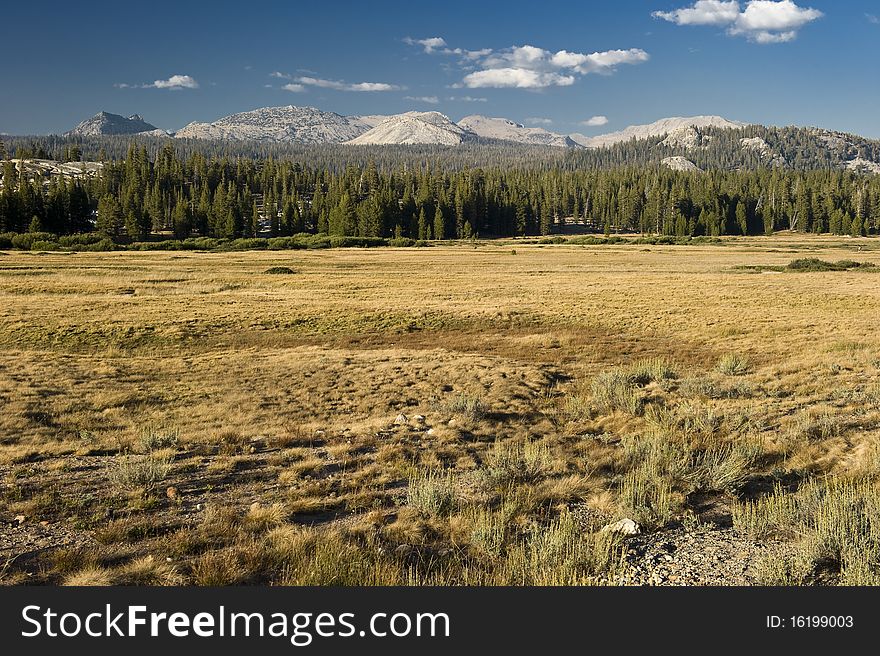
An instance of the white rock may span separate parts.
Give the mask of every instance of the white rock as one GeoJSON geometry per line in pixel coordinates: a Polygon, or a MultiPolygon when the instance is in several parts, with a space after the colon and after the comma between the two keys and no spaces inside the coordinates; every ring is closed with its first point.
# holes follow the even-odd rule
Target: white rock
{"type": "Polygon", "coordinates": [[[454,123],[444,114],[433,112],[409,112],[389,117],[374,127],[346,143],[357,145],[426,144],[457,145],[467,141],[474,141],[478,136],[471,131],[454,123]]]}
{"type": "Polygon", "coordinates": [[[425,416],[421,415],[414,415],[412,418],[413,421],[417,423],[424,423],[425,421],[425,416]]]}
{"type": "Polygon", "coordinates": [[[394,420],[394,424],[398,425],[405,424],[409,421],[408,420],[407,416],[403,414],[399,414],[394,420]]]}
{"type": "Polygon", "coordinates": [[[639,525],[629,518],[624,518],[612,524],[607,525],[601,529],[601,532],[608,532],[615,533],[626,536],[632,536],[640,534],[641,532],[639,525]]]}
{"type": "Polygon", "coordinates": [[[214,139],[229,140],[254,140],[272,143],[320,144],[344,142],[359,136],[376,125],[379,120],[386,117],[370,117],[344,116],[310,107],[287,106],[283,107],[268,107],[235,114],[218,119],[210,123],[191,123],[175,133],[178,138],[214,139]]]}
{"type": "Polygon", "coordinates": [[[530,128],[504,118],[491,118],[479,115],[470,115],[458,121],[458,125],[473,132],[483,138],[494,139],[532,145],[539,145],[559,147],[577,147],[578,145],[569,137],[551,132],[541,128],[530,128]]]}

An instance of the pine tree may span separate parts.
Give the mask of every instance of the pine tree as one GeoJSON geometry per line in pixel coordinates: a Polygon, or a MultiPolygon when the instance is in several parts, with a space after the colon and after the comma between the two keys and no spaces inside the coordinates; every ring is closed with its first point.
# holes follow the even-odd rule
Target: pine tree
{"type": "Polygon", "coordinates": [[[417,238],[420,240],[426,240],[428,237],[428,225],[425,213],[424,207],[421,207],[418,215],[417,238]]]}
{"type": "Polygon", "coordinates": [[[437,240],[443,240],[445,237],[445,220],[440,206],[438,205],[435,211],[433,226],[434,227],[433,234],[433,238],[437,240]]]}
{"type": "Polygon", "coordinates": [[[123,226],[123,219],[121,207],[114,196],[107,194],[101,198],[98,205],[96,225],[97,231],[111,238],[115,238],[121,233],[123,226]]]}

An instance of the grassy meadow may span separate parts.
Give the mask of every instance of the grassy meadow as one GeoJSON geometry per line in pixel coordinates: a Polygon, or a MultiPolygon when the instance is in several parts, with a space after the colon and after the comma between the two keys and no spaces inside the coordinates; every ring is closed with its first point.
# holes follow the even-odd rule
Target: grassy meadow
{"type": "Polygon", "coordinates": [[[748,576],[724,582],[770,584],[875,584],[880,582],[880,243],[872,239],[782,235],[682,246],[537,244],[507,240],[420,248],[334,249],[316,251],[39,253],[10,251],[0,254],[0,581],[9,584],[391,584],[488,585],[634,584],[632,545],[685,531],[706,542],[733,535],[748,561],[748,576]],[[642,534],[632,538],[602,528],[627,517],[637,523],[642,534]],[[844,266],[789,265],[808,257],[844,266]]]}

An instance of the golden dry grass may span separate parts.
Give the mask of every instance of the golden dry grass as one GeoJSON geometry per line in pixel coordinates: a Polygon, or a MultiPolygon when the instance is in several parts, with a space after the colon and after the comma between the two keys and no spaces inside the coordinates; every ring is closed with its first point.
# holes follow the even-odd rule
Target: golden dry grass
{"type": "Polygon", "coordinates": [[[598,582],[616,568],[618,545],[595,532],[603,522],[629,514],[654,529],[698,514],[691,495],[712,494],[734,506],[777,478],[875,477],[880,428],[879,274],[868,271],[777,273],[737,267],[780,266],[805,255],[880,263],[873,241],[804,236],[776,236],[697,246],[552,246],[496,244],[407,249],[210,253],[5,254],[0,260],[0,516],[26,519],[0,539],[0,579],[56,582],[519,583],[598,582]],[[297,273],[273,277],[266,270],[287,265],[297,273]]]}

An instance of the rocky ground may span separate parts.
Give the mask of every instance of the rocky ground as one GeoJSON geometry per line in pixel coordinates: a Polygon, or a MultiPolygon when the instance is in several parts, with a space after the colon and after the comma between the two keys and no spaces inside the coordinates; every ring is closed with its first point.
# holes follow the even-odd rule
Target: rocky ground
{"type": "Polygon", "coordinates": [[[627,569],[622,581],[631,585],[722,586],[743,586],[760,584],[760,563],[769,557],[783,557],[789,548],[785,543],[773,541],[758,542],[738,534],[737,530],[709,525],[701,525],[694,528],[680,528],[629,538],[626,557],[627,569]]]}

